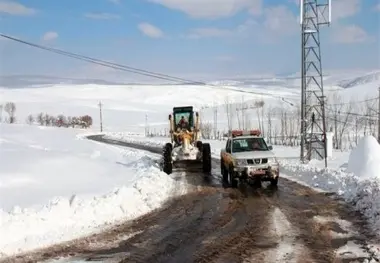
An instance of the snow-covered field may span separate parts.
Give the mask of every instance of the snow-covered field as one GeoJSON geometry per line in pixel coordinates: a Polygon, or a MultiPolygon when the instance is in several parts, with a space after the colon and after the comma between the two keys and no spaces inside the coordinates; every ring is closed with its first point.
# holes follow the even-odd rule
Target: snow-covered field
{"type": "Polygon", "coordinates": [[[148,212],[157,207],[171,195],[174,190],[174,180],[160,171],[155,161],[157,156],[144,152],[106,145],[82,139],[85,131],[81,132],[77,130],[18,125],[0,124],[0,256],[28,250],[53,243],[64,241],[91,233],[103,229],[108,225],[119,221],[133,218],[148,212]]]}
{"type": "MultiPolygon", "coordinates": [[[[283,81],[274,78],[270,84],[262,82],[236,81],[233,86],[220,87],[180,85],[147,85],[105,86],[89,84],[81,85],[65,84],[41,87],[35,86],[16,89],[0,88],[0,104],[15,102],[17,124],[0,124],[0,254],[10,254],[70,239],[99,230],[117,221],[135,217],[157,207],[172,194],[175,182],[171,177],[161,172],[154,161],[157,157],[151,154],[97,143],[82,139],[85,133],[99,131],[99,100],[103,105],[103,126],[108,136],[133,142],[161,146],[166,138],[147,138],[127,133],[143,133],[147,122],[149,130],[158,132],[168,128],[167,117],[173,106],[192,105],[199,109],[219,104],[218,115],[218,129],[223,130],[226,126],[225,101],[241,103],[243,94],[245,101],[265,100],[266,105],[292,107],[289,103],[297,104],[299,100],[299,80],[283,81]],[[94,118],[93,129],[83,130],[23,125],[29,113],[35,115],[41,112],[53,115],[77,116],[88,114],[94,118]]],[[[298,161],[299,149],[274,145],[274,149],[282,164],[282,176],[327,191],[337,192],[354,205],[368,217],[374,229],[380,232],[379,203],[379,172],[378,145],[367,141],[360,145],[349,162],[350,152],[334,152],[327,170],[317,160],[302,166],[298,161]],[[352,160],[361,160],[368,168],[364,168],[352,160]],[[360,171],[368,171],[364,174],[371,177],[364,177],[360,171]]],[[[346,103],[353,98],[360,100],[377,96],[377,87],[380,83],[380,73],[327,79],[326,90],[337,90],[346,103]]],[[[220,150],[225,145],[225,141],[210,141],[214,157],[218,159],[220,150]]],[[[213,109],[205,108],[201,115],[204,120],[213,122],[213,109]]],[[[4,107],[0,113],[0,118],[4,120],[7,116],[4,107]]]]}
{"type": "MultiPolygon", "coordinates": [[[[244,99],[249,107],[255,102],[264,100],[266,109],[281,107],[294,111],[300,100],[299,79],[274,79],[270,81],[254,81],[244,80],[236,81],[231,85],[218,86],[174,85],[110,85],[112,86],[89,84],[75,85],[69,84],[49,85],[26,87],[15,89],[0,88],[0,105],[10,101],[16,103],[16,120],[23,124],[29,114],[47,113],[53,115],[62,114],[66,116],[75,116],[88,114],[94,118],[93,128],[99,129],[99,102],[102,102],[103,126],[105,131],[123,131],[144,132],[147,120],[150,132],[162,132],[168,128],[167,116],[171,111],[173,106],[191,105],[201,112],[201,116],[204,120],[213,122],[214,106],[219,105],[217,113],[218,119],[218,130],[222,131],[227,128],[226,109],[225,105],[226,101],[240,105],[244,99]]],[[[328,97],[334,92],[341,97],[342,101],[336,101],[332,103],[347,103],[352,99],[358,101],[379,96],[377,88],[380,84],[380,71],[351,74],[339,74],[333,78],[326,77],[325,90],[328,97]],[[351,88],[345,89],[337,85],[341,83],[351,88]]],[[[246,115],[251,121],[252,126],[257,124],[257,115],[256,110],[247,110],[246,115]]],[[[235,127],[239,124],[236,116],[232,119],[235,127]]],[[[2,118],[6,118],[6,114],[3,109],[2,118]]],[[[280,116],[272,116],[274,120],[280,116]]],[[[238,114],[234,111],[233,116],[238,114]]]]}

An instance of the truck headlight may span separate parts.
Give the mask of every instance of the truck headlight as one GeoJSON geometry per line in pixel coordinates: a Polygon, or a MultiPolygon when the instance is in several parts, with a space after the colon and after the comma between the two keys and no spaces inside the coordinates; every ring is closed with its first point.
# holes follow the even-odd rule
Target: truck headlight
{"type": "Polygon", "coordinates": [[[271,158],[268,158],[268,163],[271,164],[278,164],[277,158],[275,157],[271,158]]]}
{"type": "Polygon", "coordinates": [[[247,165],[247,160],[243,159],[237,159],[236,161],[236,165],[239,166],[247,165]]]}

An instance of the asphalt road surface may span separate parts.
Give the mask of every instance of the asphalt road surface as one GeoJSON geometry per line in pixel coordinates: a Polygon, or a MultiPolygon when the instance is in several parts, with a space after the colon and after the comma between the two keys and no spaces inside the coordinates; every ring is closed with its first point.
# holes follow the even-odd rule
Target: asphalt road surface
{"type": "MultiPolygon", "coordinates": [[[[205,176],[198,172],[176,172],[171,175],[180,184],[189,184],[189,193],[169,200],[162,208],[134,220],[116,226],[101,233],[46,248],[0,262],[41,262],[61,257],[69,257],[66,262],[91,261],[101,262],[166,263],[241,263],[257,262],[262,263],[304,263],[363,262],[365,258],[377,262],[365,248],[367,240],[372,238],[363,219],[349,207],[332,195],[320,193],[291,181],[281,178],[277,189],[264,184],[260,189],[242,184],[236,190],[222,183],[217,160],[213,160],[214,169],[211,176],[205,176]],[[354,246],[344,248],[345,244],[354,244],[354,246]]],[[[106,139],[101,136],[91,136],[89,139],[110,144],[135,148],[161,154],[161,149],[106,139]]]]}

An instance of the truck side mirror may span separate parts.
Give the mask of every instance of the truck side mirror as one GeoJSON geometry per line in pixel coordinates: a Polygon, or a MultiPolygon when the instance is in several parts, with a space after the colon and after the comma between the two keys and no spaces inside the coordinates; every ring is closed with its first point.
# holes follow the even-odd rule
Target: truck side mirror
{"type": "Polygon", "coordinates": [[[273,150],[273,146],[271,145],[270,145],[268,146],[268,150],[271,150],[269,151],[273,150]]]}

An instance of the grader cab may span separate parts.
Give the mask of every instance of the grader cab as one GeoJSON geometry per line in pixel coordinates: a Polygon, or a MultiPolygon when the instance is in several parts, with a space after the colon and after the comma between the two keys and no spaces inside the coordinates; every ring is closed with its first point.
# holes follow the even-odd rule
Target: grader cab
{"type": "Polygon", "coordinates": [[[204,173],[211,173],[211,151],[210,144],[200,142],[200,121],[198,112],[195,113],[192,106],[184,106],[182,107],[173,107],[173,113],[169,115],[170,131],[171,142],[166,144],[163,151],[163,171],[168,174],[172,173],[174,167],[176,169],[176,164],[183,163],[194,163],[202,164],[202,169],[204,173]]]}

